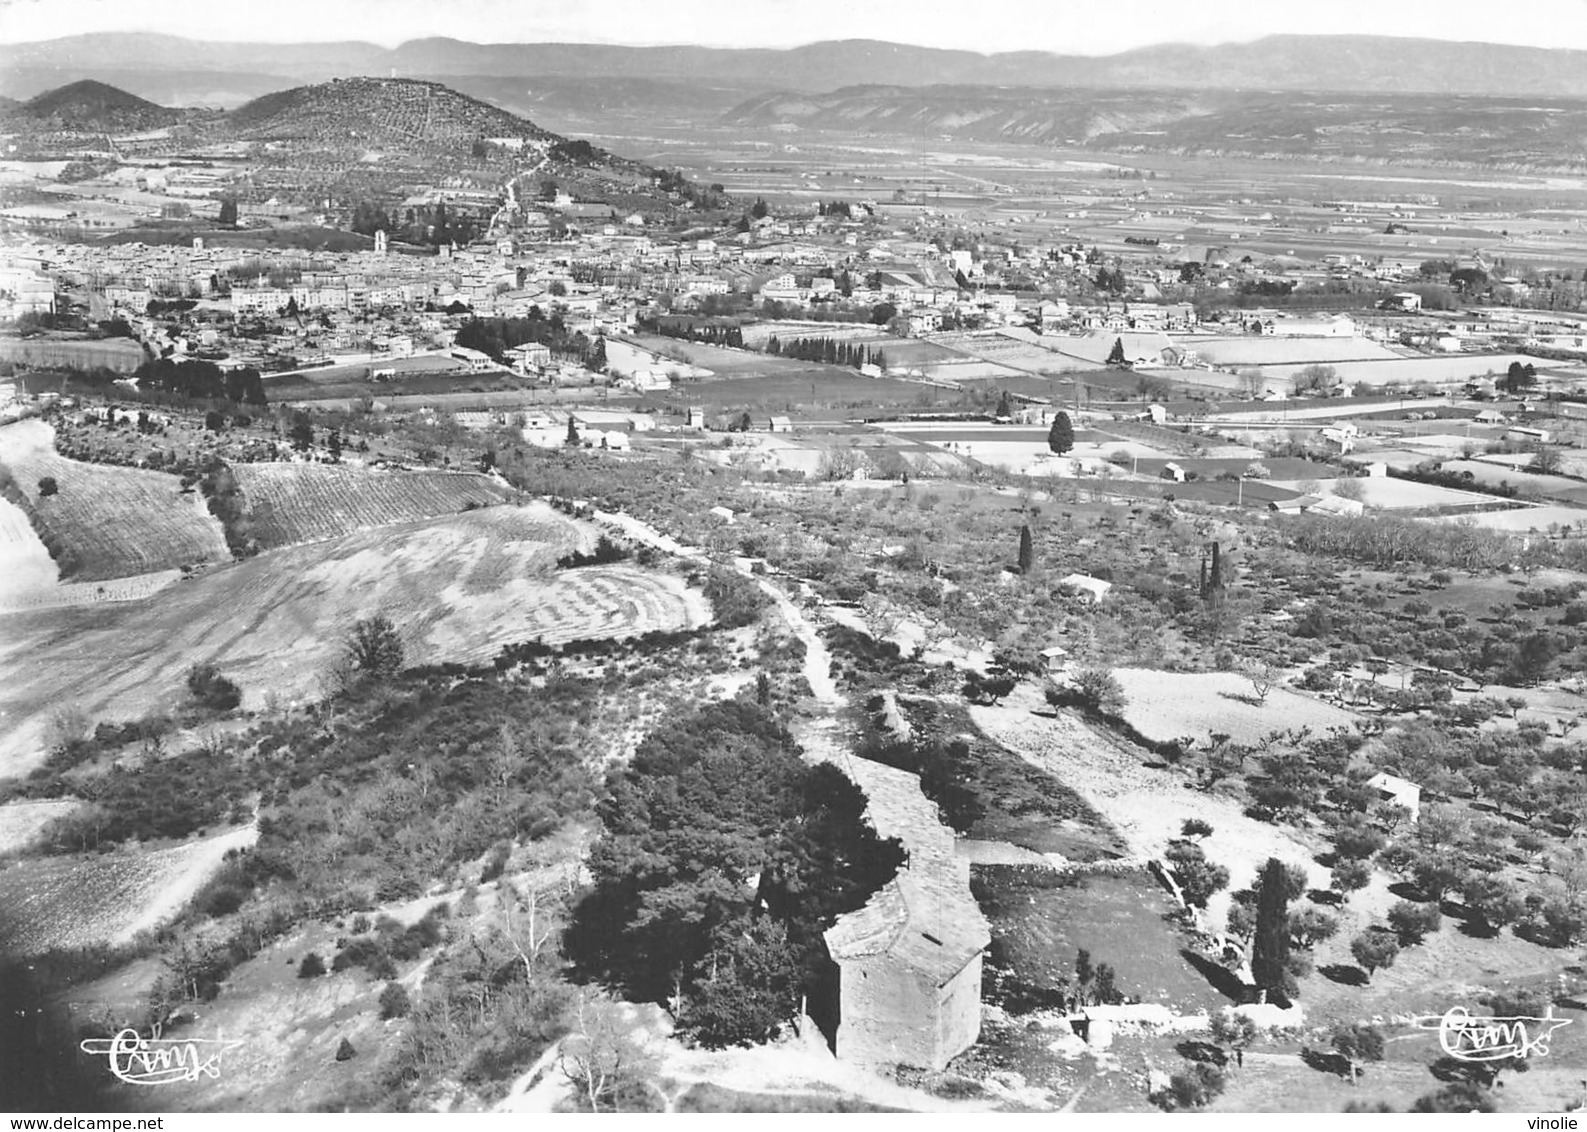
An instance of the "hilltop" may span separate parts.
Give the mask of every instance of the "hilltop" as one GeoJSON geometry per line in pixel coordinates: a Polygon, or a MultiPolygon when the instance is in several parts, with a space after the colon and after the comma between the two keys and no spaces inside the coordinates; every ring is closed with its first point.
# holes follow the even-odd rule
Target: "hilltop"
{"type": "Polygon", "coordinates": [[[255,99],[226,116],[220,127],[235,140],[312,142],[333,146],[345,144],[434,150],[468,148],[481,138],[514,138],[550,144],[562,139],[529,121],[432,81],[357,77],[283,90],[255,99]]]}
{"type": "Polygon", "coordinates": [[[22,104],[8,109],[10,117],[37,128],[68,131],[110,132],[160,128],[182,121],[183,113],[146,100],[119,88],[94,80],[81,80],[42,93],[22,104]]]}

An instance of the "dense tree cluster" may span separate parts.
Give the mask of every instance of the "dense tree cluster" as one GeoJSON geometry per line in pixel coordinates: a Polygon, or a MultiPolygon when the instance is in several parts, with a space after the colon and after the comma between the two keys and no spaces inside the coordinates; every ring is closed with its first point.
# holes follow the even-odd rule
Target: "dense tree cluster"
{"type": "Polygon", "coordinates": [[[880,843],[863,819],[864,796],[833,764],[806,765],[793,739],[776,719],[752,703],[717,703],[651,732],[627,766],[613,772],[598,810],[605,830],[587,861],[594,884],[577,907],[566,945],[580,966],[643,1001],[679,1001],[682,1027],[708,1045],[764,1040],[771,1026],[792,1016],[800,995],[817,989],[826,955],[820,933],[840,914],[858,907],[895,872],[903,857],[895,842],[880,843]]]}
{"type": "Polygon", "coordinates": [[[581,331],[569,331],[561,315],[554,312],[548,318],[536,307],[532,307],[527,318],[471,318],[458,329],[455,345],[479,350],[498,362],[505,364],[507,349],[535,342],[547,346],[556,354],[575,358],[582,364],[590,365],[598,356],[600,364],[604,364],[605,344],[602,338],[591,339],[581,331]]]}
{"type": "Polygon", "coordinates": [[[252,367],[223,371],[214,363],[200,360],[178,360],[171,358],[160,358],[143,363],[132,375],[140,386],[194,400],[226,400],[236,403],[265,405],[267,401],[260,373],[252,367]]]}

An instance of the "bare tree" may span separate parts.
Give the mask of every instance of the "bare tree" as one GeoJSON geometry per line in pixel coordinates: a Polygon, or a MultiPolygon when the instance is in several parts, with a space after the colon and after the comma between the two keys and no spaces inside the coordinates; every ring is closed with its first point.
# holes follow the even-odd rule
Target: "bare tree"
{"type": "Polygon", "coordinates": [[[1246,668],[1244,673],[1251,684],[1253,693],[1259,705],[1264,704],[1279,676],[1279,671],[1274,665],[1266,661],[1251,662],[1246,668]]]}
{"type": "Polygon", "coordinates": [[[636,1039],[619,1003],[603,996],[581,993],[575,1011],[572,1031],[563,1041],[559,1056],[560,1069],[576,1087],[592,1113],[617,1109],[625,1087],[646,1083],[655,1073],[657,1058],[636,1039]]]}

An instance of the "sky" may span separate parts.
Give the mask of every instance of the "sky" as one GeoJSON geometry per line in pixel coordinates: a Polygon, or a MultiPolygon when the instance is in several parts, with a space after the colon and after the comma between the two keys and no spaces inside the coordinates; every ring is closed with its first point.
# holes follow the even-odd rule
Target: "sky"
{"type": "Polygon", "coordinates": [[[851,5],[816,0],[405,0],[70,0],[0,0],[0,42],[22,42],[104,31],[154,31],[200,39],[271,42],[362,40],[392,46],[409,39],[441,35],[477,42],[571,42],[785,47],[829,39],[862,38],[981,51],[1040,50],[1079,54],[1107,54],[1158,42],[1213,43],[1250,40],[1277,33],[1325,34],[1356,33],[1587,49],[1587,0],[1334,0],[1322,3],[1269,0],[976,0],[865,0],[851,5]]]}

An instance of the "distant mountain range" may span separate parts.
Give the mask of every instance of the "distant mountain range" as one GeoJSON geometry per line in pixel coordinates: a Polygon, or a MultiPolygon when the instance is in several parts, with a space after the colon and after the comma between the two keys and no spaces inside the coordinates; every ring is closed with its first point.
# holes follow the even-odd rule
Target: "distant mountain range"
{"type": "Polygon", "coordinates": [[[1251,42],[1212,46],[1162,45],[1099,57],[1023,52],[986,55],[865,40],[829,41],[791,49],[721,49],[686,46],[636,47],[583,44],[480,44],[442,38],[415,40],[390,50],[371,43],[253,44],[202,42],[155,34],[103,33],[0,47],[0,91],[23,98],[73,78],[99,78],[146,91],[135,75],[154,83],[173,75],[210,88],[233,105],[273,82],[276,88],[354,75],[542,80],[601,77],[723,88],[746,94],[779,90],[819,92],[866,83],[893,86],[974,85],[1211,90],[1279,90],[1587,98],[1587,52],[1371,36],[1272,36],[1251,42]]]}
{"type": "Polygon", "coordinates": [[[1397,164],[1467,164],[1518,169],[1573,171],[1587,170],[1587,102],[1557,99],[1283,92],[1073,90],[968,86],[901,87],[860,86],[817,95],[782,92],[750,98],[721,117],[723,124],[760,130],[777,126],[880,137],[1093,147],[1107,151],[1319,159],[1365,159],[1397,164]]]}

